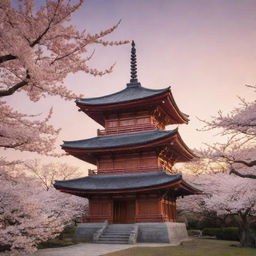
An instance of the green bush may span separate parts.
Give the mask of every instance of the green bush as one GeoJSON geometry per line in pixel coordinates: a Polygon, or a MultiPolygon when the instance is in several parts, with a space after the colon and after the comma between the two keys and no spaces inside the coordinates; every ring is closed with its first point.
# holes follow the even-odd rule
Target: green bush
{"type": "Polygon", "coordinates": [[[239,241],[239,228],[235,227],[227,227],[225,228],[207,228],[203,229],[203,233],[202,231],[203,236],[214,236],[218,239],[220,240],[224,240],[239,241]]]}
{"type": "Polygon", "coordinates": [[[228,240],[235,241],[239,241],[239,228],[235,227],[226,227],[228,228],[223,228],[219,230],[216,234],[216,238],[222,240],[228,240]]]}
{"type": "Polygon", "coordinates": [[[192,229],[188,230],[188,235],[191,236],[201,236],[202,235],[202,231],[200,230],[199,230],[192,229]]]}
{"type": "Polygon", "coordinates": [[[52,248],[63,247],[73,245],[77,243],[72,240],[62,240],[58,239],[54,238],[56,239],[52,239],[45,242],[42,242],[42,243],[38,245],[38,249],[52,248]]]}
{"type": "Polygon", "coordinates": [[[73,235],[74,234],[76,230],[76,226],[68,226],[64,228],[63,232],[64,234],[68,234],[73,235]]]}
{"type": "Polygon", "coordinates": [[[221,229],[219,228],[204,228],[202,234],[204,236],[216,236],[217,232],[221,229]]]}

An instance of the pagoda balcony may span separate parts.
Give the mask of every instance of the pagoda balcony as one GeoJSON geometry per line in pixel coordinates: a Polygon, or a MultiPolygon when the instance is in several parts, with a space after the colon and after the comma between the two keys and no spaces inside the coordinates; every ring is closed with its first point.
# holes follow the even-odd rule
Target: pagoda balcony
{"type": "Polygon", "coordinates": [[[132,173],[130,174],[141,173],[152,172],[163,171],[163,169],[162,167],[150,166],[147,167],[145,166],[141,167],[130,168],[118,169],[92,169],[94,170],[90,169],[88,171],[88,176],[103,175],[123,174],[125,174],[132,173]]]}
{"type": "Polygon", "coordinates": [[[140,132],[146,131],[159,129],[160,128],[156,125],[149,123],[148,124],[134,125],[121,126],[108,128],[106,129],[98,129],[97,131],[97,135],[100,136],[110,135],[121,134],[131,133],[140,132]]]}

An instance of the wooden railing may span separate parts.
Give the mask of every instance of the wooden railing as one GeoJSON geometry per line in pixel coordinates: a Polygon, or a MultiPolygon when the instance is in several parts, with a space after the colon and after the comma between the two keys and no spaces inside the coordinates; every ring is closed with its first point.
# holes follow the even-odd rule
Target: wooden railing
{"type": "Polygon", "coordinates": [[[98,169],[93,170],[89,169],[88,171],[88,175],[90,176],[99,175],[118,174],[123,174],[134,173],[132,174],[138,173],[153,172],[160,171],[164,170],[162,168],[153,166],[148,166],[150,167],[145,166],[145,167],[128,168],[120,169],[102,169],[96,170],[98,169]]]}
{"type": "Polygon", "coordinates": [[[142,124],[140,125],[131,125],[114,127],[103,130],[98,129],[97,131],[97,135],[100,136],[110,135],[119,134],[130,133],[143,131],[154,130],[159,128],[156,125],[152,124],[142,124]]]}

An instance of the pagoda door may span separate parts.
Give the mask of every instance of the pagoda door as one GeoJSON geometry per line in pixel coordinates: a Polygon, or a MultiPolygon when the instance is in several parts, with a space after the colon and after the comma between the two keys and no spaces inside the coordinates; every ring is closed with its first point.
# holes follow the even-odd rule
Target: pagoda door
{"type": "Polygon", "coordinates": [[[113,205],[113,223],[117,224],[118,223],[123,224],[134,223],[135,221],[135,200],[114,200],[113,205]]]}

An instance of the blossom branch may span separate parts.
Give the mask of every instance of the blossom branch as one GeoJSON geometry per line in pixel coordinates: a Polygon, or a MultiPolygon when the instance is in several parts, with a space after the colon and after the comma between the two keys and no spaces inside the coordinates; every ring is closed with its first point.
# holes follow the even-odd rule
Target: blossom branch
{"type": "Polygon", "coordinates": [[[242,178],[245,178],[256,179],[256,175],[250,174],[243,174],[237,171],[233,168],[231,168],[230,173],[231,174],[236,174],[234,175],[238,176],[242,178]]]}

